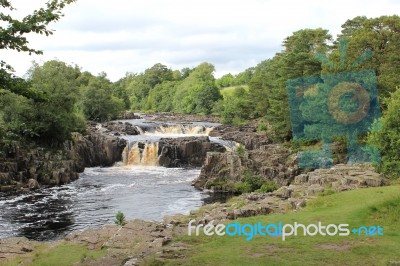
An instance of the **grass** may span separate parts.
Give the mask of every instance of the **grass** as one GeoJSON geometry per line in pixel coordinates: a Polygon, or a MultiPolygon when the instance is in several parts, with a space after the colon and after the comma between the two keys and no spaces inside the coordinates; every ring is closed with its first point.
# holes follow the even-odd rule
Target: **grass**
{"type": "Polygon", "coordinates": [[[43,266],[68,266],[79,262],[83,262],[86,260],[93,260],[102,257],[106,255],[106,250],[90,250],[86,247],[82,245],[73,244],[63,241],[56,245],[44,244],[31,253],[23,257],[18,257],[2,264],[2,265],[7,266],[21,265],[28,266],[34,266],[38,265],[43,266]]]}
{"type": "MultiPolygon", "coordinates": [[[[281,222],[285,224],[297,222],[306,225],[320,222],[324,225],[345,223],[350,225],[349,229],[361,226],[382,226],[384,236],[360,236],[351,234],[347,236],[303,236],[300,231],[299,236],[290,236],[283,242],[281,237],[257,236],[249,241],[245,241],[246,236],[224,237],[213,236],[209,237],[203,235],[190,237],[186,235],[175,237],[170,246],[180,243],[185,245],[187,249],[172,251],[170,258],[147,257],[143,265],[244,265],[248,266],[255,265],[400,265],[400,184],[385,187],[368,188],[332,194],[326,193],[308,202],[307,207],[300,211],[237,219],[242,224],[248,223],[255,224],[260,221],[264,224],[281,222]]],[[[106,256],[106,250],[89,250],[84,246],[63,241],[56,244],[43,244],[30,254],[14,259],[3,265],[11,266],[18,265],[70,265],[81,262],[85,265],[92,260],[106,256]]],[[[228,205],[240,205],[243,203],[237,198],[233,198],[228,201],[228,205]]]]}
{"type": "Polygon", "coordinates": [[[306,225],[312,223],[333,224],[348,223],[350,231],[353,227],[366,226],[375,226],[380,225],[383,229],[384,236],[360,236],[351,234],[347,236],[305,236],[289,237],[284,242],[280,237],[256,236],[252,241],[246,241],[245,236],[231,237],[184,236],[176,240],[188,243],[192,247],[181,254],[184,258],[161,261],[154,258],[149,258],[148,263],[153,265],[162,262],[168,265],[400,265],[400,186],[394,186],[362,189],[322,196],[310,201],[306,208],[300,211],[283,214],[278,214],[239,219],[239,223],[256,223],[260,220],[263,224],[280,222],[284,224],[298,222],[306,225]]]}
{"type": "Polygon", "coordinates": [[[248,85],[237,85],[239,86],[234,86],[222,88],[220,91],[222,95],[224,98],[228,96],[231,96],[234,92],[237,87],[242,87],[246,90],[248,91],[249,89],[248,85]]]}

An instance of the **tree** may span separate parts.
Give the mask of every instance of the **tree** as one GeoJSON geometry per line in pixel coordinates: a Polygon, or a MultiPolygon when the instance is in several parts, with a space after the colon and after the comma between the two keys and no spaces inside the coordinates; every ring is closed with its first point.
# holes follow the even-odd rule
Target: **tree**
{"type": "Polygon", "coordinates": [[[215,103],[216,102],[223,98],[215,84],[215,79],[213,75],[214,70],[214,66],[208,63],[202,63],[193,70],[190,74],[178,87],[174,99],[174,110],[183,113],[198,113],[209,114],[211,113],[215,103]]]}
{"type": "Polygon", "coordinates": [[[126,109],[130,109],[131,105],[131,101],[129,95],[128,86],[134,77],[134,74],[128,73],[126,73],[125,77],[122,78],[113,84],[112,88],[114,96],[120,99],[124,102],[124,108],[126,109]]]}
{"type": "Polygon", "coordinates": [[[108,80],[104,74],[93,78],[90,80],[88,86],[84,90],[83,101],[82,103],[83,107],[83,111],[87,119],[98,121],[104,121],[114,119],[117,117],[120,112],[124,110],[124,104],[122,100],[112,95],[112,83],[108,80]]]}
{"type": "Polygon", "coordinates": [[[252,105],[250,104],[248,92],[242,87],[236,87],[232,95],[226,97],[223,102],[222,118],[222,122],[226,124],[240,124],[244,122],[250,118],[252,105]]]}
{"type": "MultiPolygon", "coordinates": [[[[396,15],[391,16],[383,16],[376,18],[356,17],[345,22],[342,26],[342,32],[339,37],[348,41],[348,45],[345,64],[346,70],[373,69],[375,70],[378,81],[379,95],[382,97],[388,97],[395,89],[398,84],[398,74],[400,71],[400,52],[400,17],[396,15]],[[355,66],[354,65],[361,54],[368,49],[372,51],[372,58],[361,65],[355,66]]],[[[331,56],[331,60],[337,60],[340,56],[337,42],[335,48],[331,56]]]]}
{"type": "Polygon", "coordinates": [[[163,83],[157,84],[154,88],[150,90],[149,95],[147,99],[146,110],[161,112],[169,112],[173,110],[173,101],[179,82],[175,81],[164,81],[163,83]]]}
{"type": "Polygon", "coordinates": [[[251,111],[251,116],[256,117],[261,117],[266,115],[269,107],[269,100],[268,100],[271,89],[273,79],[271,69],[270,69],[272,65],[270,60],[265,60],[258,64],[255,68],[254,74],[248,83],[249,85],[249,98],[252,103],[253,101],[253,107],[251,111]]]}
{"type": "MultiPolygon", "coordinates": [[[[34,132],[30,122],[34,121],[33,112],[32,100],[22,96],[13,93],[7,90],[0,89],[0,151],[2,145],[10,142],[27,138],[31,139],[37,136],[36,132],[34,132]]],[[[22,80],[17,83],[16,81],[14,85],[20,84],[18,85],[26,88],[28,85],[27,81],[22,80]]]]}
{"type": "MultiPolygon", "coordinates": [[[[41,8],[32,12],[32,14],[28,15],[21,19],[17,19],[12,16],[15,10],[10,1],[6,0],[0,0],[0,6],[8,11],[8,15],[4,13],[0,13],[0,21],[2,22],[2,26],[0,29],[0,49],[7,49],[25,52],[39,54],[43,53],[41,50],[33,49],[28,46],[29,43],[26,37],[29,34],[34,33],[48,36],[54,33],[46,27],[50,24],[49,23],[58,21],[63,15],[61,11],[68,4],[76,1],[74,0],[52,0],[46,3],[46,8],[41,8]]],[[[9,90],[17,94],[38,100],[41,98],[28,90],[15,90],[17,86],[13,85],[15,77],[12,73],[13,69],[11,65],[1,60],[0,65],[0,88],[9,90]]]]}
{"type": "Polygon", "coordinates": [[[156,85],[161,83],[165,81],[169,81],[173,80],[173,74],[172,70],[167,68],[168,67],[160,63],[158,63],[156,64],[150,68],[145,70],[144,75],[144,81],[150,88],[154,88],[156,85]]]}
{"type": "Polygon", "coordinates": [[[236,75],[235,78],[233,85],[245,85],[249,83],[255,72],[255,67],[251,67],[236,75]]]}
{"type": "Polygon", "coordinates": [[[222,88],[232,86],[234,83],[235,78],[231,73],[227,73],[229,74],[224,75],[220,78],[216,80],[216,83],[217,87],[222,88]]]}
{"type": "Polygon", "coordinates": [[[41,102],[33,102],[33,119],[29,122],[28,128],[32,128],[39,140],[49,142],[59,143],[70,138],[70,133],[76,131],[83,131],[85,128],[85,122],[82,116],[77,109],[76,105],[80,97],[80,93],[78,80],[80,76],[80,69],[76,66],[71,66],[59,61],[54,60],[44,63],[42,66],[35,63],[29,72],[29,79],[31,90],[42,97],[46,100],[41,102]]]}
{"type": "Polygon", "coordinates": [[[398,178],[400,171],[400,155],[399,151],[400,135],[400,116],[399,112],[400,108],[400,89],[398,86],[395,92],[392,93],[390,98],[387,101],[387,109],[380,120],[376,120],[372,126],[368,138],[368,143],[380,149],[382,155],[381,162],[376,169],[389,177],[398,178]]]}
{"type": "Polygon", "coordinates": [[[150,90],[154,88],[156,85],[161,83],[165,81],[171,81],[174,79],[173,70],[169,69],[164,65],[158,63],[150,68],[145,70],[144,73],[137,75],[133,78],[129,84],[127,89],[130,95],[131,108],[134,110],[144,110],[150,90]]]}
{"type": "Polygon", "coordinates": [[[306,29],[297,31],[283,41],[285,49],[282,53],[278,53],[271,61],[270,71],[267,75],[267,83],[266,87],[270,88],[267,100],[268,108],[266,119],[270,123],[275,136],[279,140],[285,139],[287,140],[291,138],[291,128],[287,93],[286,88],[286,83],[289,79],[319,75],[321,73],[322,65],[320,61],[316,57],[316,53],[325,53],[330,50],[327,42],[332,39],[327,30],[319,28],[317,29],[306,29]]]}

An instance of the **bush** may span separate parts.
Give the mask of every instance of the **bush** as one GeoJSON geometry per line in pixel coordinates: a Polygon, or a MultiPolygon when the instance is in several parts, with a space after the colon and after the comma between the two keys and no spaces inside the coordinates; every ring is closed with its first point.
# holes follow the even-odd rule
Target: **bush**
{"type": "Polygon", "coordinates": [[[241,144],[239,144],[236,149],[236,153],[240,156],[243,156],[245,153],[245,149],[243,145],[241,144]]]}
{"type": "Polygon", "coordinates": [[[279,186],[272,181],[268,180],[265,180],[263,177],[256,175],[252,172],[247,170],[243,172],[243,180],[234,184],[233,188],[233,192],[236,193],[249,193],[254,191],[264,193],[271,192],[279,188],[279,186]]]}
{"type": "Polygon", "coordinates": [[[271,192],[276,190],[280,187],[277,184],[271,181],[265,181],[260,188],[256,190],[256,192],[265,193],[271,192]]]}
{"type": "Polygon", "coordinates": [[[262,122],[258,124],[257,131],[262,131],[267,132],[268,130],[267,124],[263,122],[262,122]]]}
{"type": "Polygon", "coordinates": [[[244,193],[248,193],[253,191],[252,188],[251,184],[247,183],[249,182],[244,182],[240,181],[240,182],[235,183],[233,187],[233,192],[236,193],[240,194],[244,193]]]}
{"type": "MultiPolygon", "coordinates": [[[[399,131],[400,127],[400,118],[399,114],[400,104],[400,88],[398,87],[388,100],[387,109],[380,120],[376,120],[374,124],[371,127],[367,143],[378,148],[382,154],[381,161],[377,166],[377,170],[385,175],[385,176],[398,179],[400,171],[400,155],[399,151],[400,135],[399,131]]],[[[376,161],[378,158],[371,158],[376,161]]],[[[380,155],[376,154],[375,157],[380,155]]],[[[373,152],[369,153],[373,155],[373,152]]]]}
{"type": "Polygon", "coordinates": [[[83,107],[83,111],[87,119],[101,122],[109,120],[116,119],[119,114],[124,110],[124,102],[120,99],[112,95],[112,91],[111,82],[104,76],[99,76],[97,77],[93,77],[89,80],[89,84],[84,90],[83,100],[82,103],[83,107]]]}
{"type": "Polygon", "coordinates": [[[324,192],[319,193],[318,195],[321,196],[328,196],[336,193],[335,192],[335,191],[331,189],[325,189],[324,192]]]}
{"type": "Polygon", "coordinates": [[[233,94],[225,97],[223,101],[223,109],[221,112],[222,119],[220,120],[224,124],[232,124],[239,125],[243,123],[250,118],[251,110],[251,104],[248,98],[248,93],[243,87],[239,87],[235,89],[233,94]]]}
{"type": "Polygon", "coordinates": [[[247,183],[251,186],[251,191],[254,191],[260,188],[263,184],[265,182],[262,177],[259,176],[249,171],[245,171],[243,175],[244,175],[244,177],[243,181],[247,183]]]}
{"type": "Polygon", "coordinates": [[[126,224],[125,217],[125,215],[120,211],[118,211],[115,217],[117,218],[114,220],[115,224],[120,225],[122,226],[126,224]]]}

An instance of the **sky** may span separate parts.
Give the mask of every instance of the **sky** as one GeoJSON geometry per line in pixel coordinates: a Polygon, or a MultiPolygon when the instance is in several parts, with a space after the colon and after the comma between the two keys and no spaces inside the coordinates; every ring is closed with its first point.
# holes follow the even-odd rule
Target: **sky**
{"type": "MultiPolygon", "coordinates": [[[[216,69],[215,76],[219,77],[227,73],[236,74],[272,56],[282,50],[282,40],[299,29],[321,27],[329,30],[334,37],[339,33],[345,21],[360,15],[371,17],[400,14],[400,0],[328,0],[292,0],[192,0],[80,0],[64,9],[65,16],[58,22],[49,27],[55,31],[51,37],[28,35],[31,48],[43,50],[44,55],[39,56],[7,51],[2,51],[1,59],[11,64],[15,69],[17,75],[23,76],[31,66],[33,61],[40,62],[55,59],[80,66],[83,70],[97,74],[104,71],[113,82],[120,79],[128,72],[139,73],[157,63],[161,63],[175,70],[187,67],[194,67],[203,62],[212,63],[216,69]]],[[[15,16],[21,17],[44,5],[47,0],[10,0],[17,9],[15,16]]]]}

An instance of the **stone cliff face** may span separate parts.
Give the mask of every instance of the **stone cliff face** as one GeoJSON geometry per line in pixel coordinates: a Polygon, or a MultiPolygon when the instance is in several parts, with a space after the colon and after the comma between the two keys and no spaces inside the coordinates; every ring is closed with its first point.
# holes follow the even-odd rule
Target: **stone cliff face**
{"type": "Polygon", "coordinates": [[[209,188],[216,190],[229,190],[230,185],[243,179],[243,171],[250,171],[266,180],[271,180],[281,186],[289,184],[299,172],[296,163],[296,157],[290,150],[280,145],[272,144],[265,133],[256,132],[255,128],[248,126],[244,127],[224,126],[219,126],[210,133],[211,136],[216,136],[242,144],[246,149],[241,155],[237,152],[217,153],[208,153],[200,175],[193,183],[195,187],[200,189],[209,188]]]}
{"type": "Polygon", "coordinates": [[[248,217],[258,215],[266,215],[272,213],[285,213],[291,210],[298,210],[306,206],[308,201],[320,195],[327,195],[360,188],[385,186],[390,185],[390,181],[384,178],[379,174],[375,172],[372,166],[368,164],[358,164],[350,165],[338,164],[329,169],[317,169],[308,173],[295,176],[291,184],[280,188],[270,193],[259,193],[255,192],[243,194],[237,197],[233,203],[214,203],[212,209],[205,212],[198,212],[202,215],[197,218],[200,223],[205,224],[211,221],[215,223],[221,223],[241,217],[248,217]]]}
{"type": "Polygon", "coordinates": [[[210,132],[209,136],[214,137],[219,137],[225,140],[233,141],[242,144],[247,150],[251,150],[258,149],[262,146],[273,143],[268,137],[265,132],[256,132],[256,128],[252,126],[237,126],[225,125],[221,125],[216,127],[210,132]]]}
{"type": "Polygon", "coordinates": [[[42,185],[58,185],[67,183],[78,178],[78,173],[83,171],[85,167],[100,166],[111,166],[116,162],[121,160],[121,155],[126,143],[126,141],[105,133],[91,124],[88,129],[88,134],[84,136],[78,133],[73,133],[73,140],[65,142],[63,149],[55,150],[51,150],[39,147],[31,148],[26,148],[18,147],[12,152],[0,157],[0,191],[4,192],[34,189],[42,185]]]}
{"type": "Polygon", "coordinates": [[[202,137],[195,137],[173,138],[164,138],[159,141],[158,146],[158,152],[159,156],[158,158],[160,166],[169,167],[174,167],[188,165],[190,166],[201,167],[204,163],[208,152],[224,152],[227,150],[221,145],[216,143],[212,143],[206,135],[202,137]]]}
{"type": "Polygon", "coordinates": [[[102,167],[112,166],[116,162],[121,161],[122,158],[121,155],[126,145],[126,140],[121,139],[116,137],[100,133],[96,131],[91,131],[88,135],[84,136],[75,133],[73,141],[70,141],[65,144],[65,149],[69,154],[70,157],[76,162],[79,171],[83,171],[85,167],[104,166],[102,167]]]}
{"type": "Polygon", "coordinates": [[[56,185],[69,182],[78,178],[78,171],[79,169],[75,161],[68,158],[64,152],[60,151],[46,151],[45,149],[39,148],[29,149],[17,148],[14,153],[0,158],[0,191],[7,192],[26,188],[35,189],[41,184],[50,185],[56,185]]]}

